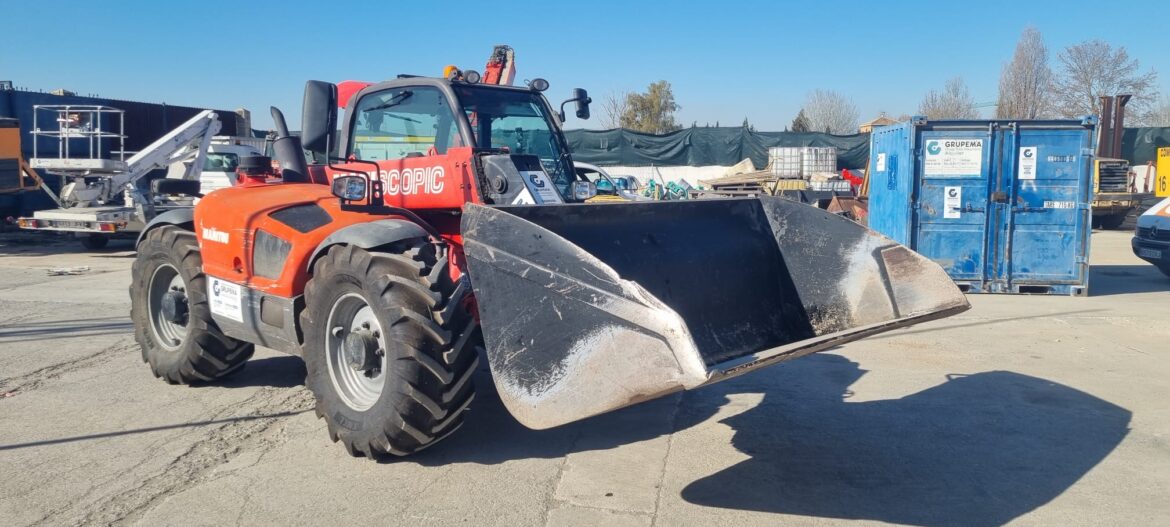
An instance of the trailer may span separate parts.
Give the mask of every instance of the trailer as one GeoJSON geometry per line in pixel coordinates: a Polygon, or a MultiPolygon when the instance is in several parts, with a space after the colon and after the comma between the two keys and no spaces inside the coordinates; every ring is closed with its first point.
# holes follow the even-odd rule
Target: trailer
{"type": "MultiPolygon", "coordinates": [[[[32,167],[63,178],[60,194],[53,197],[60,208],[34,212],[32,216],[18,219],[21,229],[77,233],[86,249],[98,249],[105,246],[112,236],[137,234],[157,215],[170,210],[193,207],[195,200],[202,196],[201,175],[210,168],[207,162],[260,154],[254,147],[213,140],[221,127],[217,113],[204,110],[133,155],[125,151],[124,113],[116,108],[99,105],[43,105],[34,108],[32,167]],[[40,156],[46,150],[56,155],[40,156]]],[[[232,165],[221,170],[221,179],[235,173],[232,165]]]]}

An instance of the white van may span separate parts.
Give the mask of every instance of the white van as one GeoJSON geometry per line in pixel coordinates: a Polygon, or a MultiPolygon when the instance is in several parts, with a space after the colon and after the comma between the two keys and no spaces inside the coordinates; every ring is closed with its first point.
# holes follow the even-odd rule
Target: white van
{"type": "Polygon", "coordinates": [[[1132,241],[1132,247],[1135,254],[1140,258],[1158,267],[1161,272],[1170,277],[1170,198],[1166,198],[1148,210],[1138,218],[1134,237],[1132,241]]]}

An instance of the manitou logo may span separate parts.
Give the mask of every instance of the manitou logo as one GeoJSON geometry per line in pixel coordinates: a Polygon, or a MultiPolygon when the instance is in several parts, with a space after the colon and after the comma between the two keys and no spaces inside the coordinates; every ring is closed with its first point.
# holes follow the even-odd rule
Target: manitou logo
{"type": "Polygon", "coordinates": [[[214,228],[203,227],[202,230],[202,238],[206,241],[211,241],[223,244],[229,244],[229,234],[226,232],[220,231],[214,228]]]}

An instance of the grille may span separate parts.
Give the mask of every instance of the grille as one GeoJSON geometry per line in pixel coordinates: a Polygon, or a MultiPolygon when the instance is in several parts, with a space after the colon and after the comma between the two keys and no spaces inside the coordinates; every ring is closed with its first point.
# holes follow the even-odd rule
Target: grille
{"type": "Polygon", "coordinates": [[[1160,241],[1165,241],[1170,242],[1170,229],[1159,229],[1155,235],[1151,235],[1152,228],[1146,227],[1137,229],[1137,236],[1140,238],[1150,239],[1160,241]]]}
{"type": "Polygon", "coordinates": [[[1128,175],[1129,169],[1128,165],[1119,163],[1099,163],[1098,168],[1098,192],[1128,192],[1129,188],[1128,181],[1128,175]]]}
{"type": "Polygon", "coordinates": [[[307,233],[331,222],[332,218],[327,211],[314,203],[288,207],[269,214],[273,219],[290,227],[302,233],[307,233]]]}

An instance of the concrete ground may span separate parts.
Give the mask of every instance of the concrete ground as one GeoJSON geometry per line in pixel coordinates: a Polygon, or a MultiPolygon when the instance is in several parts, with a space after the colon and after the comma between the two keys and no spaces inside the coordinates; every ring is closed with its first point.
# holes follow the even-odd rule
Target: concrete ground
{"type": "Polygon", "coordinates": [[[971,296],[972,310],[956,317],[893,332],[727,382],[548,431],[529,431],[507,416],[484,373],[477,377],[479,394],[462,429],[447,441],[415,457],[383,463],[351,458],[327,437],[324,424],[313,415],[300,359],[261,350],[242,373],[216,384],[197,387],[169,386],[151,376],[132,339],[127,294],[132,254],[128,243],[103,253],[83,254],[74,245],[0,241],[0,525],[140,524],[155,525],[303,524],[564,526],[909,524],[914,525],[1170,525],[1170,280],[1130,254],[1128,232],[1094,233],[1091,297],[971,296]],[[76,276],[47,276],[46,268],[89,266],[76,276]]]}

